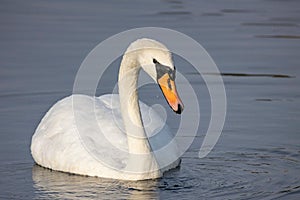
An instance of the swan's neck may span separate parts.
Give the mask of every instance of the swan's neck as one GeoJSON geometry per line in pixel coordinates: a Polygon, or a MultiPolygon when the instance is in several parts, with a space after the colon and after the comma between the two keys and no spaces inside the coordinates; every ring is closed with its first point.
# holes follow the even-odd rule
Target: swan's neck
{"type": "Polygon", "coordinates": [[[140,176],[141,179],[152,178],[156,178],[162,175],[158,164],[153,153],[149,142],[144,129],[139,105],[137,88],[138,84],[138,78],[140,67],[137,63],[136,57],[132,53],[130,56],[125,54],[122,60],[119,73],[119,79],[118,81],[121,111],[127,137],[129,156],[127,164],[125,170],[127,172],[133,173],[135,177],[140,176]]]}
{"type": "Polygon", "coordinates": [[[138,85],[138,77],[140,69],[140,66],[138,66],[135,59],[133,59],[125,54],[121,63],[119,74],[119,80],[118,82],[120,99],[121,111],[124,124],[127,136],[129,153],[134,154],[148,154],[151,152],[151,148],[143,126],[139,104],[137,87],[138,85]]]}

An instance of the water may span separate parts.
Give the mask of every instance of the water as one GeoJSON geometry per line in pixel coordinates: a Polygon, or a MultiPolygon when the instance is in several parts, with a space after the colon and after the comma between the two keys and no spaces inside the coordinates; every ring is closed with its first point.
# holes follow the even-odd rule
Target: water
{"type": "MultiPolygon", "coordinates": [[[[1,1],[0,14],[0,114],[0,175],[0,199],[113,199],[172,199],[176,198],[187,199],[211,198],[222,199],[275,199],[298,199],[300,195],[299,157],[300,149],[300,108],[299,86],[300,82],[299,58],[300,46],[300,5],[298,1],[263,0],[243,1],[232,0],[226,1],[187,1],[173,0],[167,1],[84,1],[26,1],[1,1]],[[120,181],[71,175],[48,170],[35,165],[31,157],[29,149],[31,137],[41,118],[54,102],[63,97],[71,94],[74,78],[78,67],[89,51],[101,41],[114,34],[132,28],[145,26],[154,26],[170,28],[180,31],[194,38],[204,46],[214,59],[223,75],[228,99],[228,110],[224,130],[215,148],[207,157],[200,160],[197,156],[210,116],[209,97],[203,80],[182,59],[175,57],[178,68],[190,81],[200,97],[201,120],[197,138],[182,158],[181,168],[167,173],[163,178],[156,180],[133,182],[120,181]]],[[[149,104],[161,103],[166,106],[158,89],[152,86],[141,88],[141,98],[149,104]],[[152,93],[157,98],[151,98],[152,93]]],[[[118,62],[116,60],[100,84],[98,90],[99,94],[106,93],[115,82],[118,62]]],[[[174,130],[178,125],[178,119],[170,112],[168,123],[174,130]]]]}

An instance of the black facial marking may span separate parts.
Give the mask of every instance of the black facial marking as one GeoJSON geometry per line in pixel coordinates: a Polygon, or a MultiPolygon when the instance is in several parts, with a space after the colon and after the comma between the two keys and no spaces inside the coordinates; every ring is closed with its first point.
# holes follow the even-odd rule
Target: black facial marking
{"type": "Polygon", "coordinates": [[[160,64],[157,60],[153,58],[153,62],[154,64],[154,60],[156,61],[155,65],[156,67],[157,76],[157,80],[161,78],[161,77],[167,73],[168,73],[169,76],[172,81],[176,80],[175,79],[175,67],[173,71],[170,67],[160,64]]]}

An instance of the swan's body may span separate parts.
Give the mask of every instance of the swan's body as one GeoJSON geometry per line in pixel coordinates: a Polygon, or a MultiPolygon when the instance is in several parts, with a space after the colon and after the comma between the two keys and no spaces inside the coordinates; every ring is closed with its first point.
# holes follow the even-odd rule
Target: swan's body
{"type": "MultiPolygon", "coordinates": [[[[160,76],[157,80],[164,75],[162,72],[156,72],[148,66],[146,60],[150,50],[139,50],[142,48],[154,48],[150,54],[165,62],[170,66],[174,66],[169,53],[164,46],[154,40],[144,39],[137,41],[130,46],[124,56],[121,65],[119,75],[119,91],[120,95],[114,94],[97,97],[92,97],[84,95],[72,95],[61,100],[54,105],[43,118],[38,127],[32,139],[31,149],[32,155],[37,164],[55,170],[77,174],[127,180],[137,180],[157,178],[162,176],[163,172],[179,165],[180,161],[179,157],[180,153],[172,135],[164,122],[155,111],[145,104],[138,101],[138,97],[136,88],[138,74],[141,66],[152,78],[160,76]],[[163,150],[166,145],[169,145],[167,149],[163,150]],[[140,49],[132,53],[135,49],[140,49]]],[[[180,113],[182,108],[179,100],[178,106],[174,104],[173,100],[168,103],[175,111],[180,113]]],[[[165,95],[167,95],[166,89],[162,88],[165,95]]],[[[164,87],[163,83],[160,83],[160,87],[164,87]]],[[[176,90],[172,97],[177,94],[176,90]]]]}

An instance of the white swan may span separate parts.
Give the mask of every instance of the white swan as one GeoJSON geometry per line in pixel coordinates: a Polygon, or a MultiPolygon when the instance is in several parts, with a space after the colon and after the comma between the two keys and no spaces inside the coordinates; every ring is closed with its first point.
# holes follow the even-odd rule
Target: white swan
{"type": "Polygon", "coordinates": [[[180,165],[179,151],[171,133],[159,115],[148,106],[138,100],[137,85],[139,72],[141,68],[159,85],[169,105],[179,115],[183,109],[183,105],[177,94],[175,83],[175,68],[169,50],[162,44],[152,39],[139,39],[130,45],[124,55],[120,66],[118,83],[119,89],[119,95],[113,94],[94,97],[83,95],[72,95],[57,102],[47,113],[41,121],[32,138],[31,149],[32,156],[36,163],[44,167],[60,171],[84,175],[127,180],[136,180],[151,179],[161,177],[163,172],[180,165]],[[144,126],[145,122],[150,119],[149,125],[144,126]]]}

